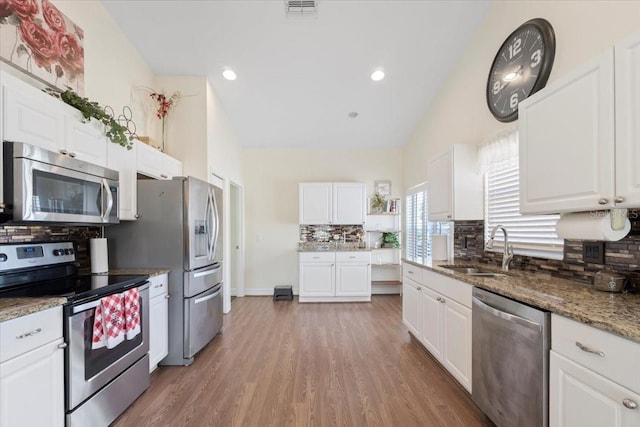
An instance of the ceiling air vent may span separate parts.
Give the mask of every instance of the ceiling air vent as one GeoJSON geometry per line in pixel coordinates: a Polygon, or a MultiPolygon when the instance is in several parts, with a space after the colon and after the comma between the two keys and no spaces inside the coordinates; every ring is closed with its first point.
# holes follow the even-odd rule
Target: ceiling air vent
{"type": "Polygon", "coordinates": [[[287,15],[292,17],[311,16],[315,16],[317,13],[317,2],[314,0],[285,0],[287,11],[287,15]]]}

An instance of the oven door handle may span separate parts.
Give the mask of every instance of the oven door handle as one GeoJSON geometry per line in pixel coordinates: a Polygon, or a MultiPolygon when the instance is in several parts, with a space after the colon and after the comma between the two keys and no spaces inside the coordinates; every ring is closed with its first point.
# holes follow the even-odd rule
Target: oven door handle
{"type": "MultiPolygon", "coordinates": [[[[101,299],[109,295],[105,295],[100,297],[95,300],[72,307],[72,315],[78,314],[78,313],[92,309],[96,307],[101,304],[101,299]]],[[[147,282],[142,285],[136,285],[125,288],[121,290],[121,293],[138,286],[139,291],[149,288],[149,282],[147,282]]]]}
{"type": "Polygon", "coordinates": [[[105,222],[109,222],[109,218],[111,211],[113,207],[113,196],[111,192],[111,189],[107,180],[106,179],[102,179],[102,184],[103,188],[106,193],[107,201],[107,206],[102,217],[102,221],[105,222]]]}

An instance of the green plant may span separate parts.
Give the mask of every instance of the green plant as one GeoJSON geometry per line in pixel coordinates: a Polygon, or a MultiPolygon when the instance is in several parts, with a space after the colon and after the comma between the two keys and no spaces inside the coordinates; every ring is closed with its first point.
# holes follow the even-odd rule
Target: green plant
{"type": "Polygon", "coordinates": [[[80,111],[84,119],[88,121],[94,118],[106,126],[106,135],[112,142],[120,145],[128,149],[132,149],[134,136],[132,135],[127,136],[128,130],[126,127],[120,124],[110,115],[105,112],[103,108],[96,101],[91,101],[87,98],[81,96],[71,90],[60,92],[51,89],[47,89],[48,93],[80,111]]]}
{"type": "Polygon", "coordinates": [[[387,201],[385,196],[382,195],[378,193],[375,193],[372,198],[371,201],[371,207],[376,208],[380,208],[384,209],[386,206],[387,201]]]}
{"type": "Polygon", "coordinates": [[[399,247],[399,244],[398,233],[392,232],[385,232],[383,233],[382,234],[382,238],[383,242],[386,247],[391,247],[395,248],[399,247]]]}

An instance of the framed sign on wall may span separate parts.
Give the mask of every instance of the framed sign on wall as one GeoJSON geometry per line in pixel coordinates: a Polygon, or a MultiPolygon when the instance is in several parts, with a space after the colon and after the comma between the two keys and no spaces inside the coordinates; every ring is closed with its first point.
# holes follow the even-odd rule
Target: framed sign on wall
{"type": "Polygon", "coordinates": [[[391,195],[391,181],[383,181],[379,180],[381,181],[375,181],[374,189],[376,193],[388,199],[391,195]]]}

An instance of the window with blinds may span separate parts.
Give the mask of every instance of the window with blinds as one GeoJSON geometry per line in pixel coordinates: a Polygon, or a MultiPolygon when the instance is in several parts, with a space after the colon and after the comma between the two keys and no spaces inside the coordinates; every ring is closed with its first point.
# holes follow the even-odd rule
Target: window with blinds
{"type": "Polygon", "coordinates": [[[428,215],[428,196],[425,183],[411,189],[406,197],[405,206],[405,216],[406,220],[405,229],[405,240],[406,258],[418,263],[425,264],[428,257],[431,257],[431,236],[434,234],[443,234],[450,235],[452,227],[450,222],[433,222],[427,221],[428,215]]]}
{"type": "MultiPolygon", "coordinates": [[[[519,172],[518,167],[508,167],[501,169],[486,172],[485,205],[485,243],[489,240],[492,229],[497,225],[503,225],[507,230],[509,244],[513,245],[516,254],[555,259],[562,259],[563,251],[563,239],[557,236],[555,229],[555,225],[560,215],[519,215],[519,172]]],[[[498,231],[495,237],[492,251],[503,252],[504,234],[498,231]]]]}

